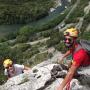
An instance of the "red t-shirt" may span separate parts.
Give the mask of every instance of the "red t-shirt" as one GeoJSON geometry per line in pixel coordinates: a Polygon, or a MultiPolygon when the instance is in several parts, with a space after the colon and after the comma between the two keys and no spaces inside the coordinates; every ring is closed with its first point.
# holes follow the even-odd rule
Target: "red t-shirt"
{"type": "Polygon", "coordinates": [[[78,66],[76,67],[82,66],[86,66],[90,65],[90,55],[88,55],[88,53],[83,49],[81,49],[79,50],[73,54],[73,65],[78,66]]]}

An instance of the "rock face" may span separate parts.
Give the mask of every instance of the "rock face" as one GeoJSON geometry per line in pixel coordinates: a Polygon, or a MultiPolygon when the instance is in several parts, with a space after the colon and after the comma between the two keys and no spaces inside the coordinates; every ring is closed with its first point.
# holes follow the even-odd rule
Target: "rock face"
{"type": "MultiPolygon", "coordinates": [[[[27,72],[14,77],[8,80],[4,85],[0,86],[0,90],[56,90],[56,89],[60,84],[65,76],[67,72],[68,68],[66,66],[58,64],[53,63],[53,61],[56,57],[56,56],[60,56],[60,53],[57,52],[55,55],[55,57],[52,58],[48,60],[43,62],[32,68],[32,70],[27,72]]],[[[70,90],[90,90],[89,86],[90,84],[90,74],[89,70],[90,72],[90,67],[86,67],[88,68],[84,68],[82,72],[82,68],[80,68],[79,72],[78,70],[79,76],[79,77],[76,76],[70,83],[70,90]]]]}

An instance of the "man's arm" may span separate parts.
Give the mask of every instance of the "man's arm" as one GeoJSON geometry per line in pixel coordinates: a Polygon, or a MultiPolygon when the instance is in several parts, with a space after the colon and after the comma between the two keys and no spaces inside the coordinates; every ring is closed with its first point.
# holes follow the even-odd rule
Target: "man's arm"
{"type": "Polygon", "coordinates": [[[63,63],[64,58],[65,58],[71,54],[71,51],[69,49],[63,56],[60,61],[58,58],[58,63],[63,63]]]}
{"type": "Polygon", "coordinates": [[[64,58],[71,54],[71,51],[69,50],[64,54],[63,58],[64,58]]]}
{"type": "Polygon", "coordinates": [[[77,67],[73,65],[72,65],[67,74],[65,78],[62,82],[60,86],[59,86],[57,90],[63,90],[63,89],[70,80],[71,82],[71,80],[73,77],[77,69],[77,67]]]}

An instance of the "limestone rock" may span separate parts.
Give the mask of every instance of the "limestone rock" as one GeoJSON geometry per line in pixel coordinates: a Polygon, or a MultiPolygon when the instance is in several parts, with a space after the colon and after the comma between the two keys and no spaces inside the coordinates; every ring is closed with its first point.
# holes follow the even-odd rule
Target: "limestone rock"
{"type": "MultiPolygon", "coordinates": [[[[59,64],[61,65],[57,64],[53,64],[53,62],[54,58],[60,54],[56,53],[55,57],[53,57],[50,61],[50,59],[41,63],[34,67],[29,71],[14,77],[8,80],[4,85],[0,86],[0,90],[56,90],[56,89],[60,84],[67,73],[68,68],[67,70],[66,66],[59,64]]],[[[72,79],[70,83],[70,90],[90,90],[90,65],[89,67],[81,68],[78,70],[79,77],[73,77],[76,79],[72,79]]]]}

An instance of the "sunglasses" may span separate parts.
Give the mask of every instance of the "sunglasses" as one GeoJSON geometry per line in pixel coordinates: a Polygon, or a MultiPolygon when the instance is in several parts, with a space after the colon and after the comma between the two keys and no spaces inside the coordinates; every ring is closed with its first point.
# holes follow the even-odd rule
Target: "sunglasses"
{"type": "Polygon", "coordinates": [[[74,41],[73,40],[72,38],[64,38],[64,42],[66,42],[68,40],[70,42],[74,41]]]}
{"type": "Polygon", "coordinates": [[[9,69],[9,67],[12,67],[12,65],[7,65],[9,66],[4,68],[9,69]]]}

